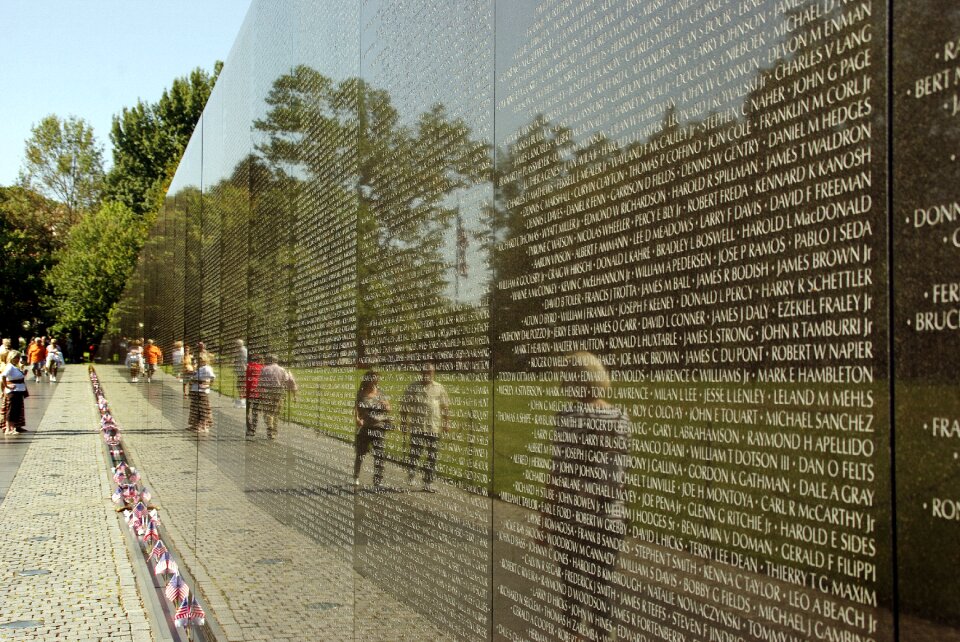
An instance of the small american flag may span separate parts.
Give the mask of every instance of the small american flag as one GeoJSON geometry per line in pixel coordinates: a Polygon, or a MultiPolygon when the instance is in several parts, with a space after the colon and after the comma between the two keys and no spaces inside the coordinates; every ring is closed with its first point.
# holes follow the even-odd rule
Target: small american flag
{"type": "Polygon", "coordinates": [[[178,567],[169,552],[164,552],[159,558],[154,570],[154,575],[170,574],[174,574],[178,573],[178,567]]]}
{"type": "Polygon", "coordinates": [[[159,541],[159,533],[155,521],[151,520],[144,533],[142,537],[142,541],[146,544],[149,544],[153,542],[159,541]]]}
{"type": "Polygon", "coordinates": [[[190,600],[184,599],[177,610],[174,616],[174,623],[176,627],[182,628],[189,623],[190,613],[190,600]]]}
{"type": "Polygon", "coordinates": [[[190,595],[190,590],[186,583],[179,574],[175,574],[167,585],[165,591],[165,595],[170,602],[181,603],[190,595]]]}
{"type": "Polygon", "coordinates": [[[156,558],[157,560],[163,554],[168,552],[166,547],[162,541],[158,539],[150,554],[150,558],[152,559],[156,558]]]}
{"type": "Polygon", "coordinates": [[[189,611],[189,617],[194,624],[201,626],[205,623],[205,614],[195,596],[191,600],[189,611]]]}

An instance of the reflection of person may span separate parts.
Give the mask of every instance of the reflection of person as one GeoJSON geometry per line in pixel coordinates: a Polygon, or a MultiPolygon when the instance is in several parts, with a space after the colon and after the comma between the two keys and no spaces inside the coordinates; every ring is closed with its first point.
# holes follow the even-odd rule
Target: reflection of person
{"type": "Polygon", "coordinates": [[[28,363],[32,368],[35,382],[39,382],[46,356],[47,351],[43,341],[42,337],[36,337],[27,350],[27,359],[28,363]]]}
{"type": "Polygon", "coordinates": [[[237,352],[233,366],[235,377],[235,385],[237,393],[237,397],[234,402],[234,406],[240,408],[245,407],[245,397],[246,387],[245,382],[246,370],[248,359],[248,351],[243,340],[239,339],[236,341],[237,347],[237,352]]]}
{"type": "Polygon", "coordinates": [[[131,341],[127,356],[125,362],[125,364],[129,370],[131,382],[136,383],[138,380],[142,367],[143,357],[138,341],[131,341]]]}
{"type": "Polygon", "coordinates": [[[175,341],[171,356],[171,362],[174,376],[179,380],[182,376],[183,366],[185,359],[185,355],[184,346],[182,341],[175,341]]]}
{"type": "Polygon", "coordinates": [[[435,366],[427,361],[421,369],[421,378],[408,386],[400,402],[400,420],[401,430],[409,435],[408,483],[412,485],[415,481],[415,474],[421,456],[426,449],[426,460],[423,469],[424,491],[433,492],[432,483],[436,466],[438,444],[441,434],[449,431],[449,398],[443,385],[435,381],[435,366]]]}
{"type": "Polygon", "coordinates": [[[255,436],[256,429],[258,422],[258,416],[260,411],[259,404],[259,393],[258,389],[260,377],[264,366],[255,355],[249,359],[246,370],[245,377],[245,396],[247,400],[246,413],[246,436],[251,437],[255,436]]]}
{"type": "Polygon", "coordinates": [[[214,371],[204,357],[198,357],[197,366],[191,373],[189,386],[190,408],[188,422],[188,429],[207,433],[212,425],[212,413],[209,398],[211,383],[215,378],[214,371]]]}
{"type": "Polygon", "coordinates": [[[64,365],[64,359],[56,340],[52,340],[47,350],[46,363],[46,370],[49,378],[49,382],[53,383],[57,382],[58,369],[64,365]]]}
{"type": "Polygon", "coordinates": [[[389,398],[379,389],[380,379],[379,373],[370,369],[364,374],[356,398],[354,416],[357,429],[355,440],[354,485],[360,486],[359,476],[363,458],[372,446],[374,459],[374,487],[379,488],[382,484],[384,464],[384,439],[391,408],[389,398]]]}
{"type": "Polygon", "coordinates": [[[261,371],[257,387],[258,409],[263,415],[267,428],[267,434],[270,439],[275,439],[278,434],[278,424],[283,400],[287,392],[295,393],[297,389],[296,383],[291,373],[279,365],[279,361],[277,355],[267,355],[266,364],[261,371]]]}
{"type": "Polygon", "coordinates": [[[8,361],[0,371],[0,384],[3,394],[3,404],[4,434],[10,434],[28,432],[25,428],[25,417],[24,400],[27,394],[27,390],[25,382],[26,371],[21,369],[22,355],[18,350],[8,352],[8,361]]]}
{"type": "Polygon", "coordinates": [[[583,627],[592,628],[595,634],[588,639],[604,639],[607,631],[612,630],[609,622],[613,593],[610,579],[626,529],[626,512],[623,500],[625,487],[623,461],[628,453],[630,422],[625,412],[605,401],[611,389],[609,376],[601,361],[590,352],[571,354],[561,375],[563,390],[573,403],[557,414],[552,447],[553,456],[549,478],[541,506],[541,535],[546,543],[562,554],[558,556],[564,590],[564,609],[569,632],[581,634],[583,627]],[[576,597],[585,592],[588,600],[576,597]]]}
{"type": "MultiPolygon", "coordinates": [[[[0,345],[0,373],[4,370],[8,361],[11,351],[11,339],[5,338],[0,345]]],[[[0,409],[0,433],[6,433],[5,424],[6,395],[2,389],[0,389],[0,399],[2,399],[2,409],[0,409]]]]}
{"type": "Polygon", "coordinates": [[[158,365],[163,364],[163,354],[159,347],[157,347],[152,339],[147,339],[143,352],[143,358],[145,362],[145,372],[146,382],[150,383],[158,365]]]}

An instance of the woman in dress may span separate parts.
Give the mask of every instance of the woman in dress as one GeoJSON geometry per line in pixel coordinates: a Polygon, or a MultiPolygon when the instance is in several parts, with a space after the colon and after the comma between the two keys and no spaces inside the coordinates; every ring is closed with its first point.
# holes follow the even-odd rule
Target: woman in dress
{"type": "Polygon", "coordinates": [[[27,392],[25,381],[26,372],[21,369],[22,361],[22,356],[19,351],[13,350],[8,353],[8,362],[0,372],[0,386],[3,392],[3,411],[5,434],[11,434],[27,432],[25,428],[25,415],[24,402],[27,392]]]}
{"type": "Polygon", "coordinates": [[[389,414],[391,409],[389,399],[379,388],[380,376],[376,371],[370,370],[364,374],[356,399],[354,416],[357,429],[355,444],[354,485],[360,486],[359,476],[363,458],[372,446],[374,457],[374,486],[379,489],[382,485],[384,462],[384,440],[389,414]]]}

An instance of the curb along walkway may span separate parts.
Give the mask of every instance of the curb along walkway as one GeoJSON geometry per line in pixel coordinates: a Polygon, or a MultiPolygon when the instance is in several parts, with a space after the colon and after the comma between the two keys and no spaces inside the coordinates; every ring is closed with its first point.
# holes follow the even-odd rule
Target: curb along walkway
{"type": "MultiPolygon", "coordinates": [[[[138,591],[121,528],[109,498],[112,490],[98,430],[99,420],[84,364],[69,365],[59,384],[30,384],[31,401],[37,393],[52,389],[52,397],[35,431],[17,438],[19,449],[29,440],[18,469],[0,505],[0,640],[97,640],[150,642],[154,639],[138,591]]],[[[28,429],[36,426],[28,405],[28,429]]],[[[9,438],[0,441],[0,450],[9,446],[9,438]]]]}

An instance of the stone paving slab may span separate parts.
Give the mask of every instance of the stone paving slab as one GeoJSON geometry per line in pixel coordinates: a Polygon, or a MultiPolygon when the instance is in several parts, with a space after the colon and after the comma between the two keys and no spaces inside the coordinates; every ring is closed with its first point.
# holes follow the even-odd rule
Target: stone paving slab
{"type": "Polygon", "coordinates": [[[85,369],[70,367],[60,383],[55,385],[53,395],[0,506],[0,640],[96,640],[153,642],[147,615],[136,588],[133,567],[127,555],[122,532],[109,498],[112,491],[99,435],[97,413],[85,369]]]}

